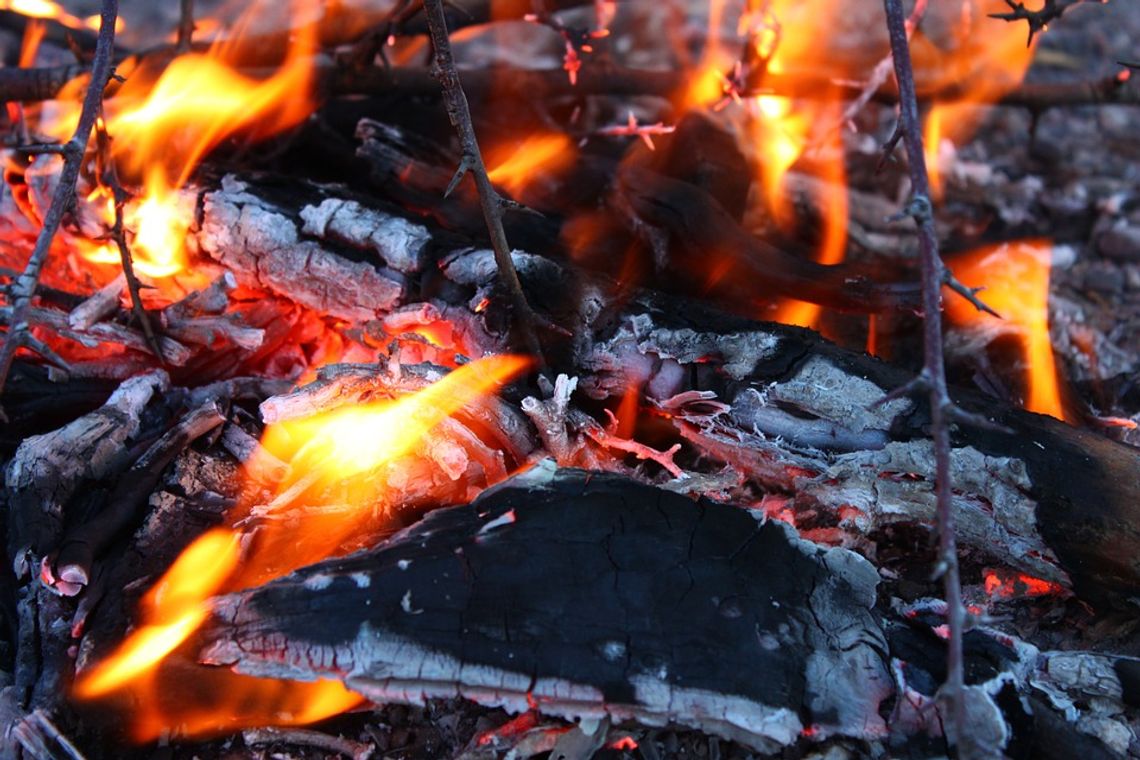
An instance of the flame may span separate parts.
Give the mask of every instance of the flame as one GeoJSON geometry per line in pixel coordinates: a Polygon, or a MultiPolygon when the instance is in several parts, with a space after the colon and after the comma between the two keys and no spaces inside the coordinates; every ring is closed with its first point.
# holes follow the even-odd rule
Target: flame
{"type": "Polygon", "coordinates": [[[524,356],[493,356],[462,366],[421,391],[395,400],[353,405],[268,427],[263,437],[263,453],[246,464],[251,476],[263,483],[276,482],[276,496],[262,515],[272,517],[302,495],[307,495],[305,514],[288,520],[267,519],[251,531],[241,532],[255,510],[247,503],[228,516],[231,527],[212,530],[192,543],[141,601],[142,624],[111,656],[80,675],[73,694],[84,701],[123,691],[139,695],[137,702],[146,706],[133,731],[143,741],[175,728],[184,735],[200,735],[244,727],[307,723],[345,711],[363,700],[336,681],[308,684],[250,678],[222,669],[199,668],[189,680],[207,683],[196,692],[188,686],[179,705],[159,707],[160,695],[171,691],[171,655],[208,619],[214,595],[256,585],[351,548],[351,538],[379,519],[374,508],[383,479],[370,482],[370,476],[389,463],[415,452],[433,429],[464,406],[488,394],[531,364],[524,356]],[[284,476],[271,473],[273,460],[289,463],[284,476]],[[321,498],[333,490],[333,501],[349,493],[347,505],[321,498]]]}
{"type": "MultiPolygon", "coordinates": [[[[51,20],[73,29],[85,29],[97,31],[99,27],[99,16],[82,19],[71,14],[59,5],[49,0],[0,0],[0,11],[10,11],[34,19],[51,20]]],[[[121,28],[121,19],[116,24],[117,30],[121,28]]]]}
{"type": "Polygon", "coordinates": [[[536,171],[554,172],[566,167],[573,161],[575,153],[573,142],[567,135],[560,133],[548,133],[528,137],[504,158],[496,162],[494,168],[489,170],[488,175],[492,182],[506,188],[512,196],[520,196],[536,171]]]}
{"type": "Polygon", "coordinates": [[[111,656],[84,674],[75,685],[75,694],[83,700],[102,696],[128,683],[140,673],[150,670],[188,638],[205,620],[209,614],[208,598],[219,590],[237,566],[239,555],[236,535],[225,529],[215,529],[203,535],[186,549],[141,602],[142,614],[147,623],[132,633],[111,656]]]}
{"type": "MultiPolygon", "coordinates": [[[[184,239],[194,216],[179,192],[203,158],[224,141],[238,134],[251,140],[264,139],[299,124],[315,109],[313,62],[317,44],[317,23],[303,23],[294,31],[283,64],[267,79],[252,79],[239,73],[235,65],[242,51],[243,32],[260,7],[255,3],[237,25],[239,31],[231,38],[215,42],[207,52],[181,55],[162,68],[159,63],[130,59],[117,68],[126,81],[105,104],[112,156],[125,181],[142,185],[141,195],[124,209],[124,225],[132,234],[131,248],[137,270],[151,277],[166,277],[184,271],[188,265],[184,239]]],[[[80,77],[62,88],[57,106],[44,112],[42,130],[60,140],[68,139],[76,124],[87,77],[80,77]]],[[[95,263],[118,262],[118,251],[111,245],[92,244],[80,247],[81,255],[95,263]]],[[[305,17],[309,1],[293,3],[293,18],[305,17]]],[[[113,221],[113,205],[108,219],[113,221]]]]}
{"type": "Polygon", "coordinates": [[[313,83],[312,57],[316,47],[315,26],[306,24],[297,31],[284,64],[268,79],[254,80],[240,74],[226,63],[226,57],[238,48],[235,41],[216,43],[207,54],[188,54],[175,59],[152,84],[142,71],[127,81],[116,98],[108,126],[114,140],[114,156],[128,177],[143,179],[143,199],[129,210],[124,223],[135,232],[133,250],[141,270],[155,277],[177,274],[186,267],[184,241],[190,220],[181,208],[178,192],[205,155],[227,138],[239,132],[259,140],[295,126],[307,117],[316,106],[311,92],[313,83]]]}
{"type": "Polygon", "coordinates": [[[963,299],[955,295],[945,299],[948,318],[959,325],[979,324],[1011,329],[1021,336],[1028,369],[1028,392],[1024,403],[1027,409],[1061,419],[1065,418],[1048,325],[1048,298],[1052,246],[1046,241],[1025,241],[988,247],[955,259],[950,267],[958,279],[968,286],[981,286],[986,289],[979,295],[985,303],[1003,316],[1004,322],[977,310],[963,299]]]}
{"type": "Polygon", "coordinates": [[[957,24],[948,34],[952,39],[931,40],[919,30],[912,40],[912,50],[918,77],[919,94],[953,90],[956,94],[932,105],[925,122],[924,147],[933,195],[937,201],[942,195],[944,183],[941,161],[943,142],[959,144],[970,138],[985,112],[984,104],[993,103],[1022,82],[1036,50],[1037,38],[1027,48],[1023,28],[991,17],[987,14],[1009,10],[1002,0],[973,0],[962,4],[962,15],[957,24]]]}

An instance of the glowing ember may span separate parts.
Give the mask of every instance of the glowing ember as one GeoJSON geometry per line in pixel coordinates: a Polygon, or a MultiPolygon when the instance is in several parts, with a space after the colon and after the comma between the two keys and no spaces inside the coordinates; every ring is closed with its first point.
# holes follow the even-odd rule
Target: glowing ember
{"type": "Polygon", "coordinates": [[[1003,317],[1003,321],[978,311],[964,300],[956,296],[945,299],[947,315],[955,323],[962,325],[973,324],[1012,330],[1021,337],[1028,366],[1028,390],[1024,404],[1027,409],[1061,419],[1065,418],[1048,326],[1048,299],[1052,246],[1044,240],[1006,244],[980,250],[963,257],[956,257],[950,268],[965,285],[986,288],[979,296],[1003,317]]]}
{"type": "Polygon", "coordinates": [[[1065,595],[1066,591],[1061,585],[1021,573],[1007,570],[1003,571],[987,569],[984,575],[984,588],[987,595],[994,600],[1023,598],[1028,597],[1065,595]]]}
{"type": "Polygon", "coordinates": [[[434,428],[465,405],[483,397],[531,365],[524,357],[498,355],[462,366],[421,391],[397,400],[350,406],[268,427],[263,438],[264,452],[246,465],[259,483],[277,482],[277,495],[259,515],[265,519],[252,532],[242,534],[237,526],[257,511],[248,503],[229,516],[233,528],[212,530],[189,546],[142,601],[143,625],[130,635],[111,656],[81,675],[74,692],[79,699],[93,699],[119,691],[144,692],[137,701],[148,705],[135,728],[136,738],[148,739],[173,728],[188,736],[243,727],[306,723],[345,711],[363,700],[337,682],[306,684],[247,678],[223,670],[203,669],[193,676],[211,685],[200,693],[186,694],[186,704],[159,710],[156,693],[167,675],[165,660],[209,618],[211,596],[261,583],[302,566],[341,553],[351,537],[384,519],[374,508],[383,480],[371,481],[368,477],[386,464],[411,454],[434,428]],[[305,513],[292,520],[274,520],[274,511],[284,509],[306,494],[305,513]],[[284,475],[271,473],[273,457],[289,464],[284,475]],[[335,499],[348,499],[347,503],[321,501],[325,490],[336,491],[335,499]]]}

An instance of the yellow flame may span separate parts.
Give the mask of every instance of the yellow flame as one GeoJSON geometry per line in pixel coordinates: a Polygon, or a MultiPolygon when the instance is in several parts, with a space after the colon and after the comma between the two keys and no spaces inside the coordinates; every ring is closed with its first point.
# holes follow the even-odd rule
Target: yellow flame
{"type": "MultiPolygon", "coordinates": [[[[243,49],[243,34],[215,43],[208,52],[181,55],[166,65],[146,59],[127,59],[117,69],[127,80],[105,104],[113,157],[125,182],[144,186],[140,199],[126,205],[124,223],[131,236],[131,248],[138,271],[155,278],[172,275],[187,269],[185,238],[193,215],[182,206],[178,192],[204,157],[226,140],[238,134],[252,140],[263,139],[299,124],[315,109],[313,69],[317,48],[318,23],[305,23],[295,30],[283,63],[269,78],[255,79],[240,74],[235,65],[243,49]]],[[[58,95],[59,103],[44,112],[43,131],[60,140],[67,139],[75,127],[88,78],[82,76],[68,83],[58,95]]],[[[119,260],[111,246],[88,246],[81,253],[97,263],[119,260]]],[[[311,17],[304,9],[316,6],[314,0],[295,1],[293,17],[311,17]]],[[[237,27],[244,31],[259,6],[254,3],[237,27]]]]}
{"type": "MultiPolygon", "coordinates": [[[[255,531],[242,535],[237,528],[212,530],[191,544],[140,603],[143,623],[112,655],[80,676],[73,693],[81,699],[95,699],[124,689],[131,692],[143,706],[133,731],[138,740],[147,740],[173,728],[185,735],[199,735],[251,726],[298,724],[321,719],[358,705],[363,699],[336,681],[305,684],[241,676],[224,669],[196,668],[191,679],[195,684],[172,690],[169,655],[181,646],[210,615],[210,597],[261,583],[315,561],[343,552],[352,537],[379,518],[374,511],[377,484],[353,491],[354,500],[343,509],[322,509],[322,489],[336,489],[355,480],[367,481],[369,474],[419,448],[431,430],[469,403],[485,396],[531,364],[524,356],[494,356],[464,365],[425,389],[396,400],[350,406],[268,427],[262,440],[266,451],[289,464],[289,473],[277,483],[278,495],[297,486],[314,489],[307,497],[305,515],[286,521],[267,521],[255,531]],[[179,704],[163,707],[160,695],[173,691],[186,691],[179,704]]],[[[249,516],[252,505],[244,505],[229,516],[232,525],[249,516]]],[[[256,459],[248,465],[253,470],[266,467],[266,459],[256,459]]]]}
{"type": "Polygon", "coordinates": [[[130,635],[111,656],[83,674],[75,686],[75,694],[82,698],[94,698],[111,692],[152,668],[189,637],[209,615],[208,598],[219,590],[238,565],[239,551],[235,533],[222,529],[216,529],[203,535],[187,548],[142,601],[142,615],[148,622],[130,635]]]}
{"type": "Polygon", "coordinates": [[[946,311],[949,319],[958,324],[986,324],[1012,327],[1021,335],[1028,369],[1028,389],[1025,401],[1026,409],[1061,419],[1065,418],[1048,324],[1048,302],[1052,246],[1046,241],[1026,241],[985,248],[962,257],[956,257],[951,268],[959,280],[967,285],[986,288],[980,295],[983,301],[1001,315],[1005,322],[977,310],[963,299],[953,295],[946,298],[946,311]]]}
{"type": "MultiPolygon", "coordinates": [[[[71,14],[61,6],[48,0],[0,0],[0,11],[11,11],[30,18],[52,20],[74,29],[88,29],[97,30],[99,26],[99,16],[88,19],[82,19],[71,14]]],[[[121,28],[121,20],[116,23],[116,29],[121,28]]]]}

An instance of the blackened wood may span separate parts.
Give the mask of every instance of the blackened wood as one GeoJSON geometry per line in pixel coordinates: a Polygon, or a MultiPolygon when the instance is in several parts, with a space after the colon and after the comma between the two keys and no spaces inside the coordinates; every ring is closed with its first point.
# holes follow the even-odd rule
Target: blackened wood
{"type": "MultiPolygon", "coordinates": [[[[649,294],[623,305],[623,313],[598,320],[588,349],[578,355],[578,369],[588,394],[601,398],[621,396],[633,376],[644,382],[647,394],[663,400],[688,390],[710,391],[730,409],[707,418],[667,408],[673,424],[700,450],[725,462],[777,493],[790,493],[793,507],[809,513],[822,507],[834,519],[847,505],[860,511],[850,522],[841,518],[839,524],[863,533],[896,519],[931,525],[933,461],[925,435],[930,416],[925,404],[898,400],[877,408],[867,408],[910,380],[909,373],[867,355],[841,349],[809,330],[730,317],[697,303],[649,294]]],[[[1014,431],[1007,433],[962,426],[952,433],[955,508],[959,511],[959,537],[967,547],[1036,575],[1072,584],[1087,601],[1129,605],[1140,591],[1140,451],[971,391],[951,389],[955,403],[1014,431]]]]}
{"type": "Polygon", "coordinates": [[[72,526],[53,555],[46,559],[41,578],[63,596],[75,596],[89,584],[95,559],[133,522],[137,521],[139,513],[148,500],[167,466],[193,441],[223,423],[226,419],[214,400],[209,400],[193,410],[150,446],[147,450],[118,480],[105,508],[94,519],[72,526]]]}
{"type": "Polygon", "coordinates": [[[124,382],[101,407],[55,431],[26,439],[8,464],[5,474],[5,488],[10,511],[8,526],[8,556],[12,561],[17,576],[23,576],[28,567],[29,553],[36,558],[43,556],[60,538],[69,501],[86,484],[116,475],[130,463],[127,447],[141,427],[141,415],[155,393],[165,391],[169,384],[167,374],[157,371],[124,382]]]}
{"type": "Polygon", "coordinates": [[[884,284],[876,282],[850,264],[825,265],[787,253],[768,244],[745,231],[716,200],[697,186],[637,167],[625,166],[619,174],[620,192],[637,216],[648,225],[665,231],[677,253],[669,257],[673,275],[693,283],[704,284],[707,296],[734,304],[749,304],[758,296],[789,296],[846,311],[871,312],[914,307],[918,304],[918,287],[912,283],[884,284]],[[709,278],[710,269],[728,267],[720,278],[709,278]]]}
{"type": "Polygon", "coordinates": [[[870,565],[849,551],[824,549],[799,539],[791,529],[737,507],[684,497],[611,475],[543,468],[488,492],[471,504],[435,512],[374,550],[318,564],[261,587],[219,599],[206,657],[258,675],[304,678],[335,676],[378,702],[457,694],[524,712],[532,698],[543,712],[570,717],[604,717],[693,726],[767,750],[796,741],[801,732],[873,737],[885,730],[878,704],[890,692],[882,633],[871,611],[877,575],[870,565]]]}

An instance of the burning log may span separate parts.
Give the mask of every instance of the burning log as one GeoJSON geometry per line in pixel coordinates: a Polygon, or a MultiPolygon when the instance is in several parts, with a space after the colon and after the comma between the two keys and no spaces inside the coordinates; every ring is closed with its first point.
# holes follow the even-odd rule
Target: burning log
{"type": "Polygon", "coordinates": [[[759,522],[746,511],[709,502],[699,502],[612,477],[564,472],[516,481],[461,507],[438,511],[375,550],[312,568],[258,589],[218,600],[206,658],[253,674],[276,677],[336,676],[376,701],[413,701],[456,694],[521,713],[536,702],[544,713],[575,719],[609,717],[652,725],[676,724],[694,726],[768,752],[796,741],[801,733],[873,737],[885,730],[877,708],[890,689],[882,635],[870,611],[877,576],[871,567],[849,551],[818,549],[776,522],[759,522]]]}
{"type": "MultiPolygon", "coordinates": [[[[618,477],[542,466],[487,492],[470,505],[439,510],[375,548],[318,564],[263,586],[218,598],[202,652],[204,660],[264,677],[302,679],[336,677],[374,701],[416,703],[454,694],[521,713],[534,709],[591,725],[608,721],[691,726],[768,753],[803,739],[892,737],[899,743],[941,733],[942,716],[932,687],[944,678],[944,604],[925,601],[879,614],[870,609],[878,576],[864,560],[843,549],[822,549],[755,511],[681,496],[618,477]]],[[[1115,757],[1129,744],[1121,714],[1135,701],[1136,659],[1094,653],[1044,651],[990,628],[978,628],[966,635],[967,688],[975,694],[969,726],[997,749],[1037,745],[1083,749],[1092,757],[1115,757]],[[1031,713],[1008,694],[1038,694],[1031,713]]],[[[532,715],[502,729],[525,737],[532,715]]],[[[563,732],[540,732],[545,748],[563,732]]]]}
{"type": "MultiPolygon", "coordinates": [[[[909,380],[907,373],[860,354],[842,350],[799,328],[732,318],[708,308],[645,294],[623,304],[606,281],[549,260],[515,253],[516,265],[530,298],[578,334],[566,367],[585,395],[605,402],[621,398],[632,384],[641,390],[645,408],[665,418],[689,452],[729,467],[737,486],[723,494],[742,499],[749,486],[788,496],[782,503],[806,534],[873,551],[865,538],[892,524],[931,525],[933,460],[924,432],[930,420],[923,405],[901,400],[870,408],[909,380]]],[[[1135,452],[1096,435],[968,393],[958,391],[954,397],[965,407],[1015,431],[1011,435],[961,428],[954,435],[955,506],[967,550],[1039,578],[1074,587],[1090,600],[1123,600],[1140,588],[1140,568],[1128,556],[1140,556],[1136,514],[1139,463],[1135,452]]],[[[412,251],[428,245],[431,233],[402,219],[372,212],[354,218],[351,201],[321,196],[299,211],[267,202],[256,185],[226,180],[222,190],[207,195],[200,244],[208,250],[212,232],[226,228],[228,257],[239,280],[259,273],[242,246],[259,246],[270,229],[292,240],[300,218],[311,235],[323,232],[381,257],[380,266],[351,264],[330,251],[328,273],[299,284],[302,300],[347,283],[345,266],[367,266],[380,273],[409,268],[405,254],[387,240],[413,240],[412,251]],[[227,228],[222,220],[242,220],[227,228]]],[[[439,270],[448,281],[465,289],[467,308],[446,307],[449,321],[464,327],[466,350],[480,353],[503,350],[503,334],[492,329],[498,307],[479,313],[471,309],[496,292],[494,263],[489,251],[459,251],[447,257],[439,270]]],[[[375,367],[344,368],[329,375],[318,396],[306,390],[293,410],[283,413],[285,400],[274,400],[262,407],[270,420],[366,399],[377,384],[375,367]]],[[[581,420],[570,426],[563,464],[613,461],[575,459],[603,434],[603,426],[581,420]]],[[[534,447],[533,437],[511,422],[516,433],[499,442],[521,463],[534,447]]],[[[356,277],[347,304],[369,299],[371,277],[356,277]]],[[[371,307],[351,311],[358,318],[372,317],[371,307]]],[[[430,323],[441,310],[415,317],[430,323]]],[[[400,297],[415,301],[424,295],[409,291],[400,297]]],[[[285,255],[291,248],[267,246],[285,255]]],[[[302,251],[319,244],[304,240],[302,251]]]]}

